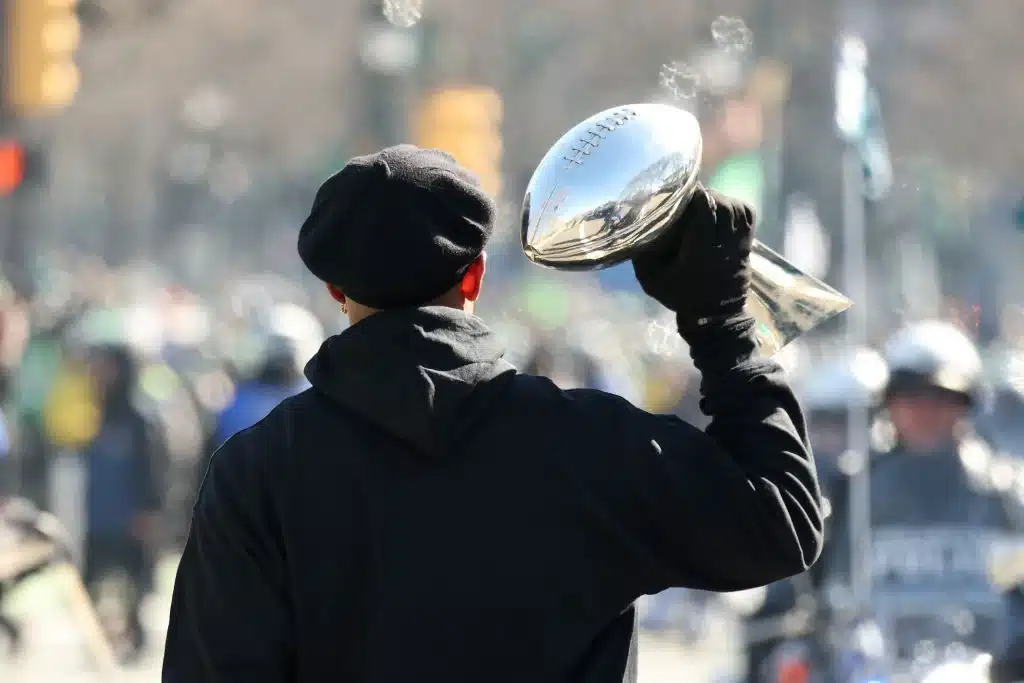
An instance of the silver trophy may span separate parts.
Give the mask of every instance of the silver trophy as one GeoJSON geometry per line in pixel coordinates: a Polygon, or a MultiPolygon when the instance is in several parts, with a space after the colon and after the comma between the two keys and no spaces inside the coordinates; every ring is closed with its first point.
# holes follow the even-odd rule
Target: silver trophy
{"type": "MultiPolygon", "coordinates": [[[[655,240],[684,209],[696,190],[702,155],[702,137],[696,117],[684,110],[663,104],[634,104],[602,111],[575,126],[555,143],[540,162],[529,183],[521,214],[522,245],[525,254],[535,264],[561,270],[596,270],[621,263],[655,240]]],[[[757,321],[761,352],[769,357],[794,339],[849,307],[853,302],[827,284],[803,272],[757,240],[752,249],[752,284],[746,307],[757,321]]]]}

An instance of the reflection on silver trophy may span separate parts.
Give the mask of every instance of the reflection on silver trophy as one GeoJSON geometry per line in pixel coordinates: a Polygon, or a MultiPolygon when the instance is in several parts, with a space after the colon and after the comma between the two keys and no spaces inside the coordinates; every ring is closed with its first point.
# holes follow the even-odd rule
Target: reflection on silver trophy
{"type": "MultiPolygon", "coordinates": [[[[696,189],[702,154],[702,137],[697,119],[685,110],[662,104],[636,104],[605,110],[576,125],[554,144],[539,164],[528,185],[521,216],[522,244],[526,256],[535,264],[561,270],[596,270],[623,262],[656,239],[686,207],[696,189]]],[[[752,249],[752,284],[746,307],[757,320],[761,352],[770,356],[797,337],[848,308],[852,302],[830,286],[806,274],[758,241],[752,249]]]]}

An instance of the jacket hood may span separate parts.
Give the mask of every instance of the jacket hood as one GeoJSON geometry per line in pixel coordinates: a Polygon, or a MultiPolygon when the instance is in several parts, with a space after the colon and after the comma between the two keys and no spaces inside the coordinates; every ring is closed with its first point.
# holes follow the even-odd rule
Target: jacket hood
{"type": "Polygon", "coordinates": [[[306,377],[315,389],[390,434],[410,444],[423,454],[440,456],[486,412],[514,374],[515,369],[503,359],[504,350],[500,342],[479,318],[455,309],[434,306],[375,313],[337,335],[328,338],[305,368],[306,377]]]}

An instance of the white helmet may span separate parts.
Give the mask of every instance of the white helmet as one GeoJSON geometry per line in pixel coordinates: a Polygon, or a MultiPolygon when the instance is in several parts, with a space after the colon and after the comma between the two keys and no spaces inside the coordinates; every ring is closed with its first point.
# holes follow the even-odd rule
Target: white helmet
{"type": "Polygon", "coordinates": [[[973,400],[983,383],[983,367],[979,351],[974,343],[958,328],[951,324],[940,321],[926,321],[909,325],[895,334],[886,345],[884,355],[890,371],[889,390],[905,387],[933,387],[963,395],[973,400]]]}
{"type": "Polygon", "coordinates": [[[840,412],[852,406],[872,406],[876,404],[888,381],[889,375],[887,365],[880,353],[866,347],[855,349],[819,367],[808,368],[798,393],[802,403],[809,411],[840,412]]]}

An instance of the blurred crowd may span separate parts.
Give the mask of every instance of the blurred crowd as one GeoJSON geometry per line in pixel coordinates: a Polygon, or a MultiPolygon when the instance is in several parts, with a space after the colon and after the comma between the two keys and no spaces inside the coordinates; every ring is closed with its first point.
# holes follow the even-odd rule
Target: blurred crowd
{"type": "MultiPolygon", "coordinates": [[[[192,499],[210,453],[228,436],[260,419],[283,398],[303,388],[302,363],[322,342],[325,329],[313,314],[289,300],[287,290],[275,294],[274,282],[241,282],[226,291],[224,300],[207,302],[172,286],[146,286],[130,274],[84,271],[61,273],[75,283],[104,281],[94,289],[47,284],[28,297],[6,287],[0,303],[2,434],[0,496],[24,499],[56,515],[71,534],[73,550],[89,585],[116,569],[128,573],[144,595],[156,557],[184,542],[192,499]]],[[[140,650],[144,632],[133,608],[132,646],[140,650]]]]}
{"type": "MultiPolygon", "coordinates": [[[[194,496],[216,445],[260,419],[283,398],[305,388],[303,366],[325,337],[342,331],[344,316],[294,257],[294,239],[317,182],[355,153],[413,138],[415,103],[432,90],[485,84],[501,94],[502,216],[488,255],[488,279],[478,312],[506,341],[508,359],[525,371],[549,376],[563,387],[594,387],[620,394],[639,406],[703,426],[697,375],[669,317],[639,292],[628,264],[595,273],[554,273],[530,267],[519,250],[516,205],[539,158],[564,129],[604,107],[654,99],[693,110],[703,127],[705,183],[754,205],[759,215],[758,238],[812,274],[844,290],[844,189],[834,119],[835,39],[842,29],[860,33],[872,55],[867,73],[885,110],[889,193],[865,201],[866,268],[869,348],[850,348],[838,319],[781,352],[810,418],[811,437],[823,473],[842,470],[850,405],[870,408],[872,446],[883,453],[897,438],[882,397],[890,374],[883,344],[909,320],[940,318],[961,329],[976,346],[981,364],[971,430],[998,457],[1001,487],[1024,491],[1024,325],[1017,260],[1024,237],[1020,190],[1023,146],[1009,143],[1019,126],[1013,79],[1022,54],[1016,31],[1024,4],[1007,0],[989,3],[779,0],[648,1],[640,12],[610,0],[502,3],[406,2],[424,12],[416,26],[388,27],[380,11],[388,2],[157,0],[137,4],[82,0],[81,91],[69,109],[51,120],[9,121],[12,136],[32,142],[46,161],[0,208],[0,501],[22,501],[55,515],[69,532],[74,559],[91,586],[118,572],[129,579],[124,648],[129,657],[147,648],[138,610],[160,557],[176,555],[184,541],[194,496]],[[743,45],[720,45],[708,29],[723,15],[742,15],[743,45]]],[[[649,600],[643,626],[696,642],[708,636],[719,598],[681,589],[649,600]]],[[[4,615],[5,577],[0,573],[0,639],[18,645],[20,624],[4,615]]]]}
{"type": "MultiPolygon", "coordinates": [[[[328,296],[273,275],[259,274],[227,281],[216,296],[201,296],[169,280],[153,267],[107,268],[83,259],[56,267],[26,292],[3,281],[0,305],[0,499],[25,501],[56,516],[69,533],[73,555],[91,587],[118,571],[132,580],[128,619],[128,652],[143,651],[145,630],[137,617],[142,598],[151,587],[155,561],[178,551],[183,544],[194,497],[212,452],[230,435],[255,423],[286,397],[307,387],[302,368],[327,336],[342,330],[339,310],[313,311],[328,296]]],[[[510,357],[525,370],[550,376],[565,387],[596,387],[623,394],[640,403],[697,414],[686,367],[677,358],[670,364],[649,331],[644,302],[632,295],[605,295],[589,281],[577,286],[542,280],[497,279],[517,293],[494,297],[512,306],[491,305],[490,316],[508,342],[510,357]],[[629,301],[619,325],[604,314],[629,301]],[[631,336],[643,353],[635,354],[624,340],[631,336]]],[[[3,621],[16,645],[20,635],[13,621],[3,621]]]]}
{"type": "MultiPolygon", "coordinates": [[[[131,577],[136,597],[128,624],[129,650],[145,646],[144,630],[137,619],[138,603],[149,589],[155,559],[176,552],[184,541],[193,498],[212,453],[228,436],[255,423],[284,398],[307,387],[302,368],[326,336],[341,331],[341,315],[322,305],[327,295],[272,275],[258,274],[225,282],[218,295],[204,297],[162,277],[155,268],[102,268],[86,260],[52,272],[27,293],[3,283],[0,300],[0,494],[25,499],[56,515],[70,532],[77,559],[90,586],[115,569],[131,577]]],[[[699,408],[699,378],[670,322],[636,291],[602,285],[602,275],[562,277],[541,273],[533,278],[501,278],[480,312],[506,340],[509,358],[525,371],[549,376],[564,388],[591,387],[616,392],[651,411],[675,414],[701,427],[706,421],[699,408]]],[[[885,361],[868,349],[851,354],[841,337],[824,334],[795,342],[778,355],[790,371],[811,418],[812,437],[822,473],[836,470],[847,442],[845,412],[851,404],[875,401],[888,376],[885,361]]],[[[995,451],[1024,464],[1024,353],[1008,338],[982,348],[984,397],[976,406],[976,427],[995,451]]],[[[650,629],[680,628],[689,642],[706,636],[709,596],[676,590],[652,601],[645,626],[650,629]]],[[[1024,467],[1014,467],[1013,485],[1024,491],[1024,467]]],[[[884,441],[887,430],[876,425],[872,439],[884,441]]],[[[968,334],[971,325],[955,321],[968,334]]]]}

